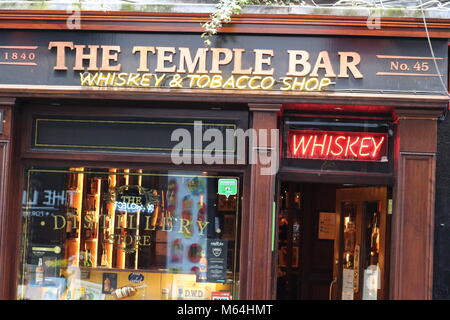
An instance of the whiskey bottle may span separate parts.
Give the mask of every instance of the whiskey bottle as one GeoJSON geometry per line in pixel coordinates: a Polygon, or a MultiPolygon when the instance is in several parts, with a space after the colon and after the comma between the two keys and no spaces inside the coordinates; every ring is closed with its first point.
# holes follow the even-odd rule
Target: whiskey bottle
{"type": "Polygon", "coordinates": [[[42,258],[39,258],[38,265],[36,268],[35,273],[35,282],[36,284],[41,285],[43,282],[44,284],[44,268],[42,258]]]}
{"type": "Polygon", "coordinates": [[[92,267],[93,265],[92,261],[91,260],[91,254],[89,248],[86,252],[86,255],[84,261],[84,266],[87,267],[92,267]]]}
{"type": "Polygon", "coordinates": [[[198,283],[199,282],[203,282],[207,280],[207,275],[208,261],[206,257],[206,255],[204,251],[201,252],[201,257],[199,261],[199,270],[197,278],[198,283]]]}
{"type": "Polygon", "coordinates": [[[136,289],[142,288],[147,286],[145,285],[141,285],[139,286],[127,286],[120,288],[117,289],[113,291],[113,294],[117,299],[121,299],[134,296],[137,292],[138,290],[136,289]]]}
{"type": "Polygon", "coordinates": [[[106,253],[105,249],[102,250],[101,263],[101,267],[105,267],[108,268],[108,262],[106,253]]]}

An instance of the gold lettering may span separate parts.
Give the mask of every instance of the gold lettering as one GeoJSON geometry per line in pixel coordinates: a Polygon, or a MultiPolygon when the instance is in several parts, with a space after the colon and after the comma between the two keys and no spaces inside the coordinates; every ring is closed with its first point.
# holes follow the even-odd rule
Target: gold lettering
{"type": "Polygon", "coordinates": [[[150,241],[150,236],[146,235],[145,235],[141,238],[143,238],[143,241],[142,246],[147,246],[151,244],[150,241]]]}
{"type": "Polygon", "coordinates": [[[92,214],[86,214],[84,217],[84,225],[83,223],[84,228],[92,228],[94,223],[94,218],[92,214]]]}
{"type": "Polygon", "coordinates": [[[261,79],[261,77],[257,76],[256,77],[252,77],[248,83],[248,87],[253,90],[261,88],[260,87],[259,83],[258,85],[253,85],[254,82],[258,80],[259,82],[261,79]]]}
{"type": "Polygon", "coordinates": [[[311,78],[306,81],[305,86],[306,91],[312,91],[317,90],[318,86],[319,86],[319,82],[317,78],[311,78]],[[310,87],[311,83],[314,86],[310,87]]]}
{"type": "Polygon", "coordinates": [[[96,85],[99,75],[98,73],[94,74],[87,72],[83,72],[85,73],[80,73],[80,79],[81,85],[85,85],[92,86],[96,85]]]}
{"type": "Polygon", "coordinates": [[[118,86],[123,86],[125,85],[127,81],[126,78],[129,75],[126,73],[120,73],[117,78],[118,78],[118,80],[116,84],[118,86]]]}
{"type": "Polygon", "coordinates": [[[308,61],[309,57],[309,53],[307,51],[303,50],[287,50],[289,55],[289,66],[287,75],[290,76],[303,76],[307,75],[310,71],[311,70],[311,66],[309,62],[308,61]],[[303,66],[303,70],[301,71],[297,71],[297,66],[299,65],[303,66]],[[300,56],[300,59],[298,59],[298,56],[300,56]]]}
{"type": "Polygon", "coordinates": [[[165,74],[162,74],[159,78],[156,74],[155,77],[155,87],[160,87],[163,80],[164,80],[165,76],[165,74]]]}
{"type": "Polygon", "coordinates": [[[179,67],[178,72],[183,73],[188,72],[186,73],[192,73],[207,74],[206,65],[206,56],[208,48],[198,48],[195,56],[193,60],[191,56],[190,49],[184,47],[180,47],[179,50],[180,57],[179,58],[179,67]],[[186,72],[185,64],[187,68],[186,72]],[[197,68],[197,71],[194,70],[197,68]]]}
{"type": "Polygon", "coordinates": [[[173,229],[173,224],[172,222],[173,218],[171,217],[163,217],[163,223],[161,231],[167,232],[171,232],[173,229]],[[168,229],[165,227],[169,226],[170,228],[168,229]]]}
{"type": "Polygon", "coordinates": [[[245,52],[245,49],[233,49],[234,55],[234,65],[233,69],[232,74],[251,74],[253,68],[250,67],[246,69],[242,69],[242,61],[243,57],[242,56],[243,52],[245,52]]]}
{"type": "Polygon", "coordinates": [[[116,63],[118,59],[118,55],[121,51],[121,50],[120,46],[112,46],[104,45],[106,46],[101,46],[102,50],[102,63],[101,70],[106,71],[120,71],[121,69],[121,64],[118,64],[114,66],[110,65],[110,60],[116,61],[116,63]],[[116,51],[113,53],[111,52],[116,51]]]}
{"type": "Polygon", "coordinates": [[[301,90],[299,91],[303,90],[305,82],[305,78],[300,78],[303,79],[299,82],[298,83],[298,79],[299,78],[295,77],[291,87],[291,90],[301,90]]]}
{"type": "Polygon", "coordinates": [[[150,79],[154,76],[151,74],[145,73],[147,74],[143,74],[141,78],[140,85],[141,86],[150,86],[150,79]]]}
{"type": "Polygon", "coordinates": [[[55,47],[57,48],[56,55],[57,55],[56,60],[56,64],[53,69],[56,70],[68,70],[68,69],[65,63],[65,48],[69,48],[72,50],[74,49],[73,44],[73,42],[55,42],[51,41],[53,42],[49,42],[48,50],[50,50],[55,47]]]}
{"type": "Polygon", "coordinates": [[[226,81],[223,86],[223,88],[234,88],[235,85],[234,76],[230,76],[226,81]]]}
{"type": "Polygon", "coordinates": [[[186,230],[184,231],[186,234],[190,234],[191,232],[189,230],[190,221],[186,219],[180,219],[180,226],[179,233],[183,233],[183,228],[186,230]]]}
{"type": "Polygon", "coordinates": [[[232,60],[233,55],[231,50],[226,48],[213,48],[211,49],[212,53],[212,66],[210,72],[213,73],[221,74],[223,72],[220,70],[220,66],[229,64],[232,60]],[[225,55],[224,56],[221,60],[221,54],[225,55]]]}
{"type": "Polygon", "coordinates": [[[133,86],[131,85],[138,86],[138,79],[140,78],[140,74],[136,73],[131,73],[128,75],[128,79],[126,85],[129,86],[133,86]]]}
{"type": "Polygon", "coordinates": [[[320,91],[327,87],[331,84],[333,84],[329,78],[323,78],[320,80],[319,89],[320,91]]]}
{"type": "Polygon", "coordinates": [[[133,242],[133,236],[127,234],[124,238],[126,246],[127,245],[131,245],[133,242]],[[129,241],[127,240],[128,238],[129,240],[129,241]]]}
{"type": "Polygon", "coordinates": [[[115,229],[118,230],[120,230],[122,228],[123,220],[123,214],[118,214],[116,217],[116,225],[115,229]]]}
{"type": "Polygon", "coordinates": [[[287,90],[290,90],[291,88],[291,83],[293,79],[292,77],[285,77],[281,78],[282,80],[283,86],[279,89],[285,91],[287,90]]]}
{"type": "Polygon", "coordinates": [[[204,231],[207,226],[209,223],[208,221],[204,222],[200,220],[197,220],[197,224],[199,228],[200,233],[198,234],[203,235],[204,235],[204,231]]]}
{"type": "Polygon", "coordinates": [[[135,220],[136,222],[136,215],[132,214],[131,214],[127,216],[128,220],[128,224],[127,228],[129,229],[133,229],[136,230],[137,228],[134,223],[135,220]]]}
{"type": "Polygon", "coordinates": [[[271,77],[264,77],[261,82],[261,88],[265,90],[269,90],[270,89],[274,86],[275,82],[275,78],[271,77]]]}
{"type": "Polygon", "coordinates": [[[122,235],[120,234],[114,234],[115,243],[118,245],[120,245],[123,239],[122,240],[122,235]]]}
{"type": "Polygon", "coordinates": [[[96,74],[98,74],[96,86],[101,86],[103,81],[104,86],[107,86],[109,82],[111,77],[111,73],[106,73],[100,72],[96,74]]]}
{"type": "Polygon", "coordinates": [[[188,75],[189,80],[190,78],[190,82],[189,86],[190,88],[194,87],[195,81],[197,81],[200,77],[200,75],[188,75]]]}
{"type": "Polygon", "coordinates": [[[74,47],[76,51],[75,56],[75,63],[74,70],[84,70],[83,63],[84,60],[88,60],[89,64],[87,70],[90,71],[96,71],[98,70],[97,63],[97,58],[99,46],[97,45],[91,45],[87,46],[83,45],[75,45],[74,47]],[[85,47],[89,49],[89,53],[85,54],[84,51],[85,47]]]}
{"type": "Polygon", "coordinates": [[[221,75],[214,75],[211,80],[210,84],[210,88],[216,89],[221,87],[223,78],[222,77],[221,75]]]}
{"type": "Polygon", "coordinates": [[[102,219],[103,223],[102,223],[100,228],[103,229],[107,228],[107,224],[106,223],[108,219],[109,221],[109,215],[107,214],[99,214],[99,218],[102,219]]]}
{"type": "Polygon", "coordinates": [[[155,70],[155,72],[168,72],[172,73],[176,71],[176,67],[175,65],[168,67],[164,66],[166,62],[171,63],[173,62],[173,55],[175,52],[175,47],[157,47],[157,66],[155,70]],[[170,53],[167,57],[166,53],[170,53]]]}
{"type": "Polygon", "coordinates": [[[335,74],[330,61],[329,55],[327,51],[321,51],[319,54],[314,67],[310,75],[310,76],[314,77],[318,77],[318,69],[325,69],[326,73],[325,72],[325,77],[336,77],[336,74],[335,74]]]}
{"type": "Polygon", "coordinates": [[[146,223],[145,224],[145,229],[143,230],[150,231],[154,231],[156,228],[156,224],[154,225],[150,225],[150,222],[151,216],[145,216],[146,223]]]}
{"type": "Polygon", "coordinates": [[[207,87],[210,83],[211,80],[209,76],[207,75],[201,75],[197,82],[197,86],[201,88],[203,88],[207,87]]]}
{"type": "Polygon", "coordinates": [[[253,50],[255,54],[255,68],[253,74],[256,75],[273,75],[274,73],[274,68],[272,68],[268,70],[264,70],[263,67],[265,65],[270,66],[271,64],[271,59],[274,55],[274,54],[273,50],[269,49],[256,49],[254,50],[253,50]],[[268,56],[269,57],[265,57],[263,56],[268,56]]]}
{"type": "Polygon", "coordinates": [[[54,218],[54,226],[53,230],[57,230],[62,229],[66,226],[66,220],[64,216],[60,215],[55,215],[54,218]],[[58,226],[58,219],[61,219],[62,221],[62,225],[58,226]]]}
{"type": "Polygon", "coordinates": [[[140,56],[140,60],[139,67],[136,72],[149,72],[148,65],[148,54],[150,51],[153,55],[155,52],[155,48],[152,46],[134,46],[132,50],[132,54],[139,52],[140,56]]]}
{"type": "Polygon", "coordinates": [[[239,77],[236,81],[236,87],[239,89],[246,89],[246,85],[241,85],[242,80],[243,81],[247,81],[251,78],[247,76],[243,76],[239,77]]]}
{"type": "Polygon", "coordinates": [[[360,62],[361,58],[359,54],[355,52],[338,52],[338,53],[340,57],[340,71],[338,77],[348,78],[349,76],[347,70],[350,70],[356,79],[363,78],[363,76],[358,69],[357,66],[360,62]],[[349,59],[350,58],[353,60],[349,61],[349,59]]]}

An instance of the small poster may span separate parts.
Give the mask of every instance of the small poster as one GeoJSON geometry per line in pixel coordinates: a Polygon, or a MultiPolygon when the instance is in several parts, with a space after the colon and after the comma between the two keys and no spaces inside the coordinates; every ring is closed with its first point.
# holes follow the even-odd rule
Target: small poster
{"type": "Polygon", "coordinates": [[[342,295],[342,300],[354,300],[354,270],[352,269],[348,269],[344,268],[343,270],[343,274],[342,295]]]}
{"type": "Polygon", "coordinates": [[[117,274],[115,273],[103,273],[102,288],[102,293],[107,294],[111,294],[116,288],[117,290],[117,274]]]}
{"type": "Polygon", "coordinates": [[[207,282],[215,282],[224,283],[226,279],[227,263],[227,241],[216,239],[209,239],[207,248],[207,263],[208,261],[207,270],[207,282]]]}
{"type": "Polygon", "coordinates": [[[211,300],[231,300],[231,293],[229,292],[212,292],[211,295],[211,300]]]}
{"type": "Polygon", "coordinates": [[[80,280],[80,295],[79,299],[82,300],[104,300],[105,296],[102,291],[101,285],[96,283],[80,280]]]}
{"type": "Polygon", "coordinates": [[[379,275],[379,270],[377,265],[372,265],[368,267],[368,268],[364,270],[364,275],[363,296],[363,300],[377,300],[377,292],[379,285],[378,281],[379,275]]]}
{"type": "Polygon", "coordinates": [[[236,195],[237,193],[237,179],[219,179],[218,182],[218,194],[221,195],[225,195],[227,199],[230,195],[236,195]]]}
{"type": "Polygon", "coordinates": [[[319,224],[318,237],[319,239],[323,239],[334,240],[335,238],[335,234],[336,222],[335,213],[325,212],[320,212],[319,217],[319,224]]]}

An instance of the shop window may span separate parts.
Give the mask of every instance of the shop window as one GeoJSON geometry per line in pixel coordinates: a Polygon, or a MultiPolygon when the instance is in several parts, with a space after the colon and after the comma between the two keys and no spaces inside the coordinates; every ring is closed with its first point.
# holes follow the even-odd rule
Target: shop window
{"type": "Polygon", "coordinates": [[[240,201],[239,187],[242,179],[239,175],[204,172],[170,171],[152,171],[139,169],[97,168],[30,168],[26,170],[23,198],[23,231],[18,289],[18,299],[98,300],[137,299],[212,299],[216,297],[237,299],[239,292],[239,245],[240,201]],[[220,194],[220,184],[225,180],[228,186],[226,194],[220,194]]]}

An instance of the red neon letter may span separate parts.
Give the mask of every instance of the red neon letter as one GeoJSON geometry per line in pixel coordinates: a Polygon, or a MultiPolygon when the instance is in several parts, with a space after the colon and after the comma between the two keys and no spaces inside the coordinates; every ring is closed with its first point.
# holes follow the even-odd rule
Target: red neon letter
{"type": "Polygon", "coordinates": [[[339,136],[335,139],[335,143],[340,149],[341,150],[337,153],[333,153],[335,152],[331,151],[331,154],[335,156],[338,156],[342,154],[344,150],[342,146],[338,143],[340,139],[345,139],[345,137],[343,136],[339,136]]]}
{"type": "Polygon", "coordinates": [[[379,144],[376,144],[376,142],[375,138],[372,137],[373,141],[375,147],[373,153],[372,152],[372,157],[376,157],[375,156],[380,150],[385,138],[383,135],[380,140],[379,144]]]}
{"type": "Polygon", "coordinates": [[[300,147],[301,145],[302,149],[302,155],[306,155],[304,154],[308,151],[307,150],[312,138],[312,136],[310,136],[306,145],[305,147],[305,137],[303,134],[297,146],[296,141],[296,137],[298,136],[294,134],[294,140],[293,138],[294,148],[294,155],[297,155],[298,150],[300,147]]]}
{"type": "Polygon", "coordinates": [[[361,139],[360,149],[359,152],[360,156],[365,157],[370,155],[370,152],[364,153],[363,152],[363,148],[369,148],[369,145],[365,145],[364,142],[366,140],[370,140],[374,138],[371,137],[365,137],[361,139]]]}
{"type": "MultiPolygon", "coordinates": [[[[356,140],[352,143],[347,145],[349,146],[348,148],[353,155],[353,156],[357,158],[358,156],[357,154],[353,152],[353,149],[352,149],[355,144],[357,144],[358,140],[359,142],[360,137],[356,137],[356,140]]],[[[351,139],[351,137],[349,137],[349,142],[351,139]]]]}
{"type": "Polygon", "coordinates": [[[321,147],[321,153],[319,154],[323,155],[324,149],[326,142],[327,138],[327,134],[324,135],[323,143],[321,144],[316,144],[317,136],[318,135],[314,135],[314,142],[312,146],[311,153],[310,155],[313,156],[316,145],[317,146],[321,147]]]}

